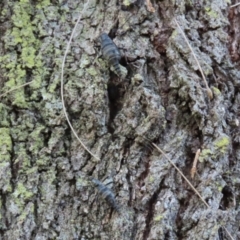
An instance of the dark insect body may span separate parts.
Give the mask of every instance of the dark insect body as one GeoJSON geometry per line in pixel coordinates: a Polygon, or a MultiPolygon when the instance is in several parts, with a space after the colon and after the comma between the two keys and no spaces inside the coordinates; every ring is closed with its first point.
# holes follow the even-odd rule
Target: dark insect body
{"type": "Polygon", "coordinates": [[[104,33],[100,35],[101,48],[103,56],[113,67],[119,77],[123,76],[122,75],[122,74],[119,62],[121,56],[120,52],[115,44],[109,36],[105,33],[104,33]]]}
{"type": "Polygon", "coordinates": [[[112,191],[101,182],[100,181],[96,179],[92,179],[92,181],[98,189],[102,196],[107,202],[116,212],[120,213],[120,208],[116,202],[115,197],[112,191]]]}

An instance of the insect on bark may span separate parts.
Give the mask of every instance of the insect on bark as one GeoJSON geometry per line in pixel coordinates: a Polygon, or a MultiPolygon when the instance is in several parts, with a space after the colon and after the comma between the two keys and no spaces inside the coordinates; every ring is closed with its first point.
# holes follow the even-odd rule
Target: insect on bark
{"type": "Polygon", "coordinates": [[[120,52],[115,44],[112,40],[106,33],[102,33],[100,36],[101,48],[102,53],[104,58],[111,64],[117,74],[120,78],[122,77],[122,73],[119,62],[121,56],[120,52]]]}
{"type": "Polygon", "coordinates": [[[117,203],[115,199],[114,193],[107,187],[101,182],[100,181],[96,179],[92,179],[93,184],[94,183],[98,190],[100,192],[102,196],[107,202],[116,212],[120,213],[120,208],[117,203]]]}

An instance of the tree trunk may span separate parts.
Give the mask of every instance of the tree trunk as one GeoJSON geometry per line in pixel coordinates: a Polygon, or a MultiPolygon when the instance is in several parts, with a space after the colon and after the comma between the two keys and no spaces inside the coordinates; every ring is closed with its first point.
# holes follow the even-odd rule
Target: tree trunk
{"type": "Polygon", "coordinates": [[[0,4],[1,9],[0,22],[0,53],[1,71],[0,78],[1,94],[0,113],[0,204],[1,208],[0,234],[2,240],[31,239],[41,240],[50,239],[135,239],[139,240],[212,239],[230,239],[228,232],[232,235],[232,239],[240,239],[239,218],[240,183],[239,110],[240,97],[239,44],[239,7],[229,8],[232,3],[222,0],[202,1],[152,1],[152,9],[149,1],[118,0],[60,1],[3,0],[0,4]],[[106,59],[100,56],[99,36],[104,32],[110,35],[122,54],[120,62],[122,71],[127,69],[127,77],[118,77],[106,59]],[[60,92],[61,67],[67,43],[80,13],[82,17],[74,35],[64,68],[64,99],[68,116],[78,136],[99,160],[90,155],[81,145],[72,132],[64,115],[60,92]],[[163,154],[151,146],[151,141],[159,146],[191,182],[209,206],[207,207],[163,154]],[[174,19],[178,21],[199,61],[213,95],[210,99],[195,58],[174,19]],[[195,176],[191,179],[191,170],[195,153],[201,148],[195,176]],[[103,186],[98,188],[94,183],[98,180],[103,186]],[[7,91],[27,83],[28,84],[12,91],[7,91]],[[118,206],[119,212],[113,209],[114,203],[118,206]]]}

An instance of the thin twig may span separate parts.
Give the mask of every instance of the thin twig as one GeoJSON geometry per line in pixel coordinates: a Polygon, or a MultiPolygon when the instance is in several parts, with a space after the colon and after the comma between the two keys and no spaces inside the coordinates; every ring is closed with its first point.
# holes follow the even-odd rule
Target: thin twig
{"type": "Polygon", "coordinates": [[[197,170],[197,164],[201,150],[199,149],[198,149],[195,155],[195,156],[192,167],[190,173],[191,174],[191,178],[193,179],[197,170]]]}
{"type": "Polygon", "coordinates": [[[187,38],[179,24],[177,20],[175,18],[174,20],[175,22],[180,30],[180,31],[184,38],[187,44],[190,49],[197,64],[200,71],[206,87],[209,98],[211,99],[213,98],[213,94],[210,88],[209,87],[204,74],[199,62],[187,38]]]}
{"type": "Polygon", "coordinates": [[[158,146],[156,144],[152,143],[153,146],[166,157],[166,158],[174,167],[185,180],[196,194],[198,195],[204,204],[208,207],[210,207],[207,203],[202,197],[200,194],[196,189],[191,183],[185,176],[181,171],[173,162],[158,146]]]}
{"type": "Polygon", "coordinates": [[[230,6],[230,8],[236,7],[236,6],[240,5],[240,3],[236,3],[236,4],[230,6]]]}
{"type": "Polygon", "coordinates": [[[23,87],[28,85],[32,83],[34,80],[31,81],[26,83],[11,89],[8,91],[0,95],[0,97],[7,95],[6,94],[16,90],[23,87]]]}
{"type": "MultiPolygon", "coordinates": [[[[78,136],[72,125],[70,121],[67,113],[66,110],[64,99],[64,93],[63,80],[65,63],[66,59],[70,46],[71,43],[75,32],[78,24],[80,21],[82,17],[80,13],[77,21],[72,32],[69,40],[67,44],[66,51],[65,51],[62,63],[61,72],[61,98],[63,109],[63,111],[65,115],[67,121],[73,133],[80,143],[85,150],[93,157],[99,161],[101,160],[89,150],[78,136]]],[[[84,5],[82,12],[83,14],[86,9],[88,5],[89,1],[89,0],[84,5]]]]}
{"type": "MultiPolygon", "coordinates": [[[[152,144],[153,146],[166,157],[166,158],[174,167],[185,180],[196,194],[197,194],[202,201],[207,207],[207,208],[211,208],[210,207],[200,194],[197,190],[185,176],[182,172],[173,162],[157,145],[153,143],[152,144]]],[[[231,239],[234,240],[234,239],[227,229],[226,227],[223,227],[231,239]]]]}
{"type": "Polygon", "coordinates": [[[230,233],[227,229],[226,227],[223,227],[227,233],[229,237],[233,240],[234,240],[234,239],[230,233]]]}

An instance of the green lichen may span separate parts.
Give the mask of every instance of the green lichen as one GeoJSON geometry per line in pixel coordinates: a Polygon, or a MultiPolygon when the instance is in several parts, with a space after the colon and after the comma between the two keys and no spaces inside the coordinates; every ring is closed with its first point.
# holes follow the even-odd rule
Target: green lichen
{"type": "Polygon", "coordinates": [[[36,163],[39,167],[43,166],[47,166],[49,161],[48,160],[47,158],[39,158],[41,159],[37,159],[36,163]]]}
{"type": "Polygon", "coordinates": [[[23,65],[29,68],[33,68],[33,67],[35,64],[35,54],[36,50],[32,47],[28,46],[29,47],[23,47],[22,50],[21,56],[23,61],[23,65]]]}
{"type": "Polygon", "coordinates": [[[219,89],[215,87],[212,87],[212,89],[214,93],[214,95],[218,96],[222,94],[221,93],[219,89]]]}
{"type": "Polygon", "coordinates": [[[51,5],[50,0],[40,0],[38,4],[37,3],[37,8],[40,9],[41,9],[50,5],[50,3],[51,5]]]}
{"type": "Polygon", "coordinates": [[[0,158],[0,162],[5,161],[10,158],[9,152],[10,153],[12,149],[12,142],[10,134],[10,130],[7,128],[0,128],[0,147],[1,145],[0,150],[1,154],[0,158]]]}
{"type": "Polygon", "coordinates": [[[92,67],[90,67],[85,70],[92,76],[97,76],[98,75],[98,71],[97,73],[96,68],[92,67]]]}
{"type": "Polygon", "coordinates": [[[76,76],[78,77],[82,77],[84,74],[84,70],[82,69],[78,69],[75,73],[76,76]]]}
{"type": "Polygon", "coordinates": [[[149,176],[149,181],[150,183],[154,182],[154,177],[153,176],[149,176]]]}
{"type": "Polygon", "coordinates": [[[210,157],[214,159],[220,154],[218,153],[222,154],[226,153],[228,147],[230,143],[230,140],[228,136],[224,135],[225,136],[220,136],[219,138],[215,140],[211,146],[209,146],[210,148],[211,149],[207,148],[202,150],[199,157],[199,161],[202,162],[206,159],[210,157]]]}
{"type": "Polygon", "coordinates": [[[203,149],[200,154],[199,158],[199,162],[203,162],[204,160],[205,159],[212,155],[213,154],[211,150],[209,149],[203,149]]]}
{"type": "Polygon", "coordinates": [[[14,139],[18,139],[18,141],[26,141],[28,138],[28,134],[29,134],[27,130],[26,131],[26,127],[23,123],[22,125],[20,125],[16,127],[11,129],[11,132],[12,136],[14,139]]]}
{"type": "Polygon", "coordinates": [[[218,191],[221,192],[222,192],[223,187],[222,186],[218,186],[218,191]]]}
{"type": "Polygon", "coordinates": [[[221,192],[222,192],[224,186],[222,186],[222,183],[217,181],[215,183],[218,191],[221,192]]]}
{"type": "Polygon", "coordinates": [[[205,7],[205,10],[207,14],[211,17],[215,19],[219,17],[218,16],[217,12],[213,11],[210,7],[205,7]]]}
{"type": "MultiPolygon", "coordinates": [[[[5,43],[6,54],[0,57],[0,62],[5,76],[8,80],[5,84],[4,91],[15,88],[16,86],[20,86],[24,84],[28,81],[29,77],[26,70],[32,69],[32,75],[33,83],[31,86],[32,89],[40,88],[42,78],[39,78],[44,68],[43,67],[41,54],[38,54],[41,43],[35,36],[35,32],[37,32],[37,27],[33,24],[32,17],[34,14],[33,8],[29,0],[22,0],[14,4],[13,13],[11,19],[12,23],[14,27],[8,30],[5,35],[4,39],[5,43]],[[14,49],[18,49],[18,52],[15,52],[14,49]]],[[[20,88],[16,91],[12,91],[9,95],[9,97],[13,105],[24,108],[29,108],[25,95],[24,88],[20,88]]]]}
{"type": "MultiPolygon", "coordinates": [[[[178,31],[176,30],[175,29],[172,33],[171,38],[173,39],[177,37],[178,35],[178,31]]],[[[180,34],[180,33],[179,32],[179,34],[180,34]]]]}
{"type": "Polygon", "coordinates": [[[32,174],[33,173],[37,173],[38,171],[38,167],[36,166],[37,167],[32,167],[27,170],[26,173],[28,175],[32,174]]]}
{"type": "MultiPolygon", "coordinates": [[[[8,89],[12,89],[25,83],[25,81],[26,71],[22,69],[20,65],[17,65],[13,70],[13,68],[9,70],[9,72],[7,75],[7,76],[9,80],[5,83],[5,87],[8,87],[8,89]]],[[[27,104],[25,100],[24,93],[24,89],[22,88],[20,88],[16,91],[14,91],[10,93],[12,99],[11,100],[13,105],[16,105],[20,107],[27,108],[27,104]]]]}
{"type": "Polygon", "coordinates": [[[33,193],[27,190],[23,183],[21,182],[20,181],[17,185],[17,186],[13,194],[15,198],[21,198],[25,200],[30,199],[33,195],[33,193]]]}
{"type": "Polygon", "coordinates": [[[90,59],[89,58],[85,53],[81,58],[80,67],[80,68],[84,68],[83,69],[90,65],[91,63],[90,59]]]}
{"type": "Polygon", "coordinates": [[[41,133],[43,129],[44,131],[45,127],[40,125],[38,127],[37,125],[33,132],[29,135],[29,137],[31,141],[30,145],[29,150],[36,154],[39,152],[39,148],[40,150],[43,146],[43,140],[41,136],[42,136],[41,133]]]}
{"type": "Polygon", "coordinates": [[[230,143],[230,140],[228,136],[222,136],[220,137],[214,141],[214,145],[216,149],[217,147],[217,151],[218,149],[221,153],[225,153],[230,143]]]}
{"type": "Polygon", "coordinates": [[[59,85],[59,82],[60,76],[55,76],[52,83],[49,85],[48,89],[49,93],[54,93],[56,89],[59,85]]]}
{"type": "Polygon", "coordinates": [[[154,221],[158,222],[162,220],[163,218],[163,216],[161,215],[159,215],[155,217],[154,220],[154,221]]]}
{"type": "Polygon", "coordinates": [[[16,150],[16,155],[19,156],[15,159],[14,163],[15,165],[17,164],[21,165],[21,168],[19,170],[19,174],[24,173],[25,173],[26,169],[30,169],[28,168],[32,166],[31,165],[30,159],[27,153],[26,152],[26,148],[25,150],[24,146],[20,146],[22,147],[17,151],[16,150]]]}
{"type": "Polygon", "coordinates": [[[130,5],[130,1],[128,0],[124,0],[123,3],[124,6],[129,6],[130,5]]]}
{"type": "Polygon", "coordinates": [[[77,188],[83,187],[84,186],[88,186],[92,184],[87,180],[83,178],[78,178],[76,184],[77,188]]]}

